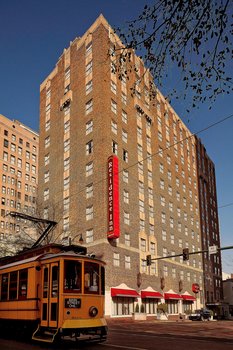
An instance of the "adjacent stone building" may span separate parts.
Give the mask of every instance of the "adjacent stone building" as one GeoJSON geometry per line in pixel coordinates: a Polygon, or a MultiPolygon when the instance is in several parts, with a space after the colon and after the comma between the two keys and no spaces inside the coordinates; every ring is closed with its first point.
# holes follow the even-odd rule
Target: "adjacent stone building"
{"type": "Polygon", "coordinates": [[[56,241],[78,243],[81,236],[90,253],[94,253],[106,262],[106,316],[130,316],[138,303],[143,305],[149,315],[156,315],[158,302],[167,302],[169,315],[176,315],[203,303],[203,264],[201,255],[192,255],[185,263],[182,256],[158,260],[153,259],[170,255],[182,254],[183,248],[188,248],[191,253],[202,249],[197,166],[197,141],[159,91],[154,99],[150,99],[150,88],[153,80],[140,59],[132,52],[131,63],[136,68],[125,77],[118,79],[119,53],[123,49],[123,45],[102,14],[83,36],[75,39],[60,57],[54,69],[40,86],[40,144],[39,177],[39,203],[43,217],[57,221],[56,234],[56,241]],[[194,284],[200,285],[200,293],[194,294],[192,288],[194,284]],[[147,266],[147,255],[152,257],[152,265],[147,266]],[[131,94],[133,85],[135,92],[131,94]]]}
{"type": "Polygon", "coordinates": [[[13,252],[18,247],[12,247],[8,244],[18,235],[32,233],[27,231],[29,226],[20,220],[7,215],[12,211],[16,211],[32,215],[36,213],[37,186],[38,178],[37,179],[38,167],[38,151],[39,137],[38,133],[16,120],[11,120],[0,114],[0,138],[1,150],[0,165],[1,173],[0,177],[1,199],[0,205],[1,215],[0,244],[3,256],[13,252]]]}

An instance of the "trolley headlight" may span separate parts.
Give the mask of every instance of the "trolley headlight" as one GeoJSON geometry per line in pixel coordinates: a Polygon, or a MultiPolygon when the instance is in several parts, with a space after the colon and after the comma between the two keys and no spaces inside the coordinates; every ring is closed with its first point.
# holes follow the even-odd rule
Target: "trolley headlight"
{"type": "Polygon", "coordinates": [[[93,317],[97,316],[98,312],[98,309],[96,307],[92,306],[92,308],[91,306],[89,310],[89,314],[92,318],[93,317]]]}

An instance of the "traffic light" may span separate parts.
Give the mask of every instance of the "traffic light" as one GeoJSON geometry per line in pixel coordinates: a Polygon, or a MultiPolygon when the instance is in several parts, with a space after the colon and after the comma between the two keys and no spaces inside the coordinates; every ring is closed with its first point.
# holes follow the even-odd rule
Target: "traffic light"
{"type": "Polygon", "coordinates": [[[146,258],[147,266],[150,266],[151,264],[151,255],[147,255],[146,258]]]}
{"type": "Polygon", "coordinates": [[[184,248],[183,251],[183,261],[185,261],[189,260],[189,249],[188,248],[184,248]]]}

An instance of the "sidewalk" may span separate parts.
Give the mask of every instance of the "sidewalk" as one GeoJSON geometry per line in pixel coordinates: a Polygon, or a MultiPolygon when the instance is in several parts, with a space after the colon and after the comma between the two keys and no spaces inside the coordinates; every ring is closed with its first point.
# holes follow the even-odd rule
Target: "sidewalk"
{"type": "Polygon", "coordinates": [[[131,319],[123,318],[112,318],[107,320],[109,331],[116,329],[119,330],[123,330],[132,329],[136,332],[147,333],[152,333],[160,335],[171,336],[175,336],[196,339],[212,339],[210,340],[233,342],[233,321],[207,321],[203,322],[199,321],[159,321],[155,320],[143,321],[135,321],[131,319]]]}

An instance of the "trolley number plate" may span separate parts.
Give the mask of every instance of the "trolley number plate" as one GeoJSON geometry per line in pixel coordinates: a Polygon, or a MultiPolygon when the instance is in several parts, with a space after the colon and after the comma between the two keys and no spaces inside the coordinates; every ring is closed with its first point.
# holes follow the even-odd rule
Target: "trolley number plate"
{"type": "Polygon", "coordinates": [[[65,299],[65,308],[81,308],[81,299],[73,298],[67,298],[69,299],[65,299]]]}

